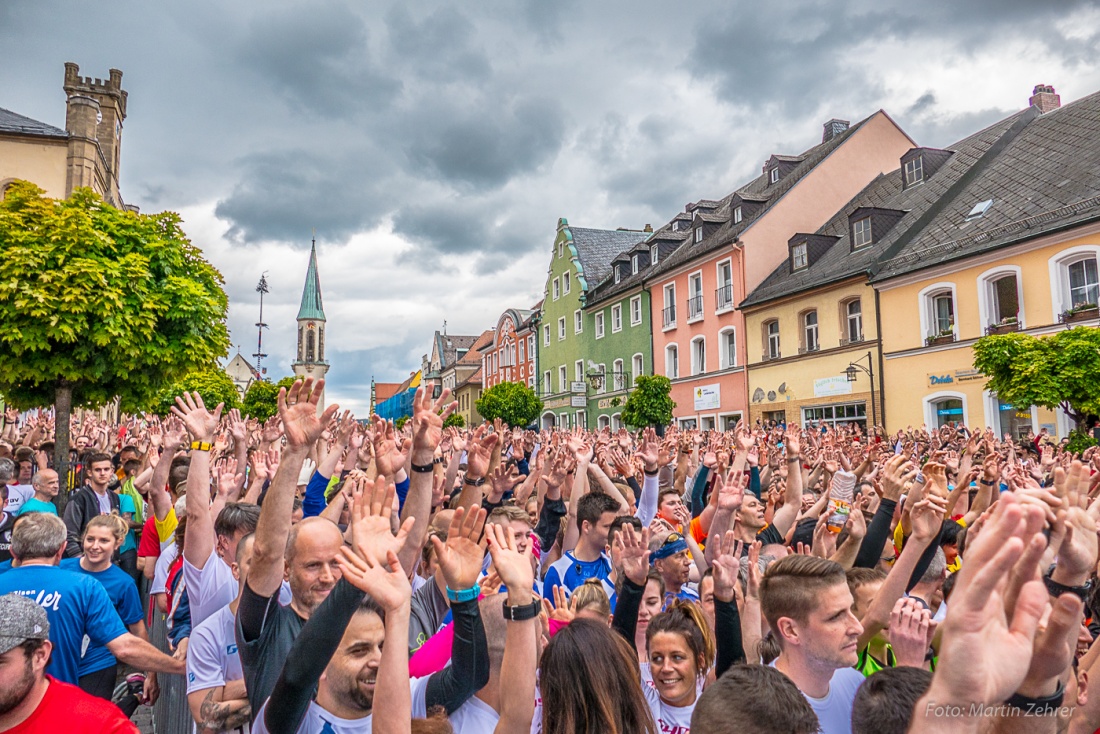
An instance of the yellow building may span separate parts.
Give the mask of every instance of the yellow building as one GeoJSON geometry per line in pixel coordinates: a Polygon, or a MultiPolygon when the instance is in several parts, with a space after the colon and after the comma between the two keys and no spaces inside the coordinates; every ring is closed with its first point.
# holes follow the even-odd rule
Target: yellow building
{"type": "Polygon", "coordinates": [[[65,63],[63,90],[66,95],[66,117],[64,130],[0,107],[0,197],[11,182],[17,179],[32,181],[53,198],[67,198],[76,187],[90,187],[117,209],[125,206],[119,190],[119,170],[122,124],[126,117],[127,92],[121,88],[122,71],[112,69],[107,80],[80,77],[77,63],[65,63]]]}
{"type": "Polygon", "coordinates": [[[1096,304],[1100,297],[1100,175],[1100,92],[1060,108],[1052,88],[1039,86],[1031,100],[1032,107],[1016,115],[991,148],[907,236],[901,246],[884,257],[872,282],[880,296],[887,424],[891,429],[956,421],[1021,436],[1044,427],[1062,437],[1073,426],[1062,412],[1034,408],[1018,412],[987,391],[984,377],[974,371],[972,345],[984,334],[1016,331],[1042,336],[1071,326],[1098,324],[1096,304]]]}
{"type": "Polygon", "coordinates": [[[458,385],[455,391],[454,399],[458,402],[456,413],[462,415],[465,426],[472,427],[482,423],[483,419],[477,411],[476,402],[482,396],[483,372],[479,367],[475,373],[458,385]]]}

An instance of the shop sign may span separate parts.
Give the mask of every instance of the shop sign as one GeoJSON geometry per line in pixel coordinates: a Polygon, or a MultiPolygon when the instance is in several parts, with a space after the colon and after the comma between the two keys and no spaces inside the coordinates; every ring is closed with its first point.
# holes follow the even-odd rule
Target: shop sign
{"type": "Polygon", "coordinates": [[[928,386],[932,387],[948,385],[953,385],[959,383],[978,381],[984,381],[987,377],[976,369],[960,369],[952,372],[932,373],[928,373],[928,386]]]}
{"type": "Polygon", "coordinates": [[[694,401],[694,408],[696,411],[703,410],[716,409],[720,407],[721,400],[720,395],[720,384],[716,383],[710,385],[700,386],[694,389],[693,393],[694,401]]]}
{"type": "Polygon", "coordinates": [[[576,408],[583,408],[587,406],[587,397],[584,395],[573,395],[571,397],[570,406],[576,408]]]}
{"type": "Polygon", "coordinates": [[[573,393],[586,393],[586,383],[582,381],[576,381],[570,383],[570,391],[573,393]]]}
{"type": "Polygon", "coordinates": [[[852,394],[852,383],[849,382],[846,375],[838,375],[814,380],[814,398],[852,394]]]}

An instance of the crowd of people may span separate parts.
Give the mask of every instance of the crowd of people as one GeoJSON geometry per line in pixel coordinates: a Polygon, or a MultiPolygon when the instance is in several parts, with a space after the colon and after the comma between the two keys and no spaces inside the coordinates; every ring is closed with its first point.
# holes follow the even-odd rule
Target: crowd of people
{"type": "Polygon", "coordinates": [[[307,379],[279,392],[278,415],[262,423],[186,394],[168,417],[132,416],[115,426],[88,416],[74,425],[74,469],[63,482],[52,467],[53,427],[50,416],[6,413],[0,444],[0,732],[133,732],[132,714],[159,696],[158,676],[186,676],[187,702],[198,733],[344,734],[412,732],[589,734],[995,732],[1093,732],[1100,728],[1100,695],[1088,695],[1100,648],[1100,593],[1097,582],[1100,451],[1074,455],[1044,435],[1014,438],[958,425],[888,432],[851,425],[738,425],[734,431],[537,431],[494,423],[467,430],[443,427],[456,403],[418,391],[404,428],[317,406],[324,382],[307,379]],[[167,640],[149,640],[152,620],[166,619],[167,640]]]}

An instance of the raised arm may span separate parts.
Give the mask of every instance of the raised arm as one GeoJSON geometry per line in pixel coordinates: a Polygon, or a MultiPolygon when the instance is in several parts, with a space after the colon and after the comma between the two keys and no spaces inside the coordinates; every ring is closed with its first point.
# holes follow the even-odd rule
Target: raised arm
{"type": "Polygon", "coordinates": [[[211,468],[209,448],[202,450],[201,445],[211,446],[224,405],[219,403],[212,413],[206,407],[199,392],[186,393],[176,398],[176,405],[171,408],[172,413],[183,422],[193,441],[200,443],[200,448],[192,451],[187,478],[186,506],[187,530],[185,534],[183,551],[185,560],[197,569],[203,569],[213,552],[215,544],[214,531],[214,519],[211,514],[210,491],[211,468]]]}
{"type": "Polygon", "coordinates": [[[800,470],[801,444],[800,438],[801,430],[797,424],[788,424],[785,438],[786,460],[788,464],[788,471],[784,505],[774,512],[772,524],[779,533],[785,536],[788,530],[794,525],[798,512],[801,507],[802,491],[802,475],[800,470]]]}
{"type": "Polygon", "coordinates": [[[457,401],[450,401],[450,389],[444,389],[437,401],[433,401],[425,388],[420,386],[414,395],[412,416],[413,434],[409,465],[411,471],[409,489],[401,514],[403,521],[413,517],[414,523],[409,535],[410,541],[398,555],[403,568],[410,577],[415,571],[426,538],[432,503],[435,453],[442,439],[443,423],[457,408],[457,401]]]}
{"type": "Polygon", "coordinates": [[[293,384],[289,391],[281,387],[278,397],[278,407],[286,437],[287,444],[263,504],[255,533],[252,559],[246,582],[249,588],[258,596],[269,598],[279,591],[284,573],[284,558],[298,476],[309,449],[339,407],[332,404],[318,417],[317,407],[324,385],[324,379],[314,382],[311,377],[293,384]]]}
{"type": "MultiPolygon", "coordinates": [[[[534,712],[538,655],[539,617],[535,615],[523,620],[509,620],[506,624],[506,637],[500,675],[500,717],[493,734],[526,734],[530,731],[534,712]]],[[[531,562],[532,545],[528,544],[524,554],[517,550],[513,534],[500,525],[486,526],[488,544],[494,567],[508,588],[506,605],[515,610],[530,606],[536,600],[532,591],[534,579],[531,562]]]]}
{"type": "Polygon", "coordinates": [[[177,450],[182,446],[187,435],[183,423],[173,416],[168,418],[163,424],[161,433],[154,434],[151,428],[151,434],[158,440],[162,441],[163,450],[152,476],[147,496],[153,507],[155,516],[158,521],[163,522],[172,508],[172,501],[166,487],[169,477],[172,461],[177,450]]]}

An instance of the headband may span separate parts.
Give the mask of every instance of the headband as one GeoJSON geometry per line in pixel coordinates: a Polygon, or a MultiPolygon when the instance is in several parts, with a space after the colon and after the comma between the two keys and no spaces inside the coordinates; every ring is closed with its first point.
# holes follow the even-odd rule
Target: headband
{"type": "Polygon", "coordinates": [[[688,545],[682,536],[678,533],[672,533],[667,541],[655,551],[651,553],[651,566],[657,561],[671,556],[688,549],[688,545]]]}

